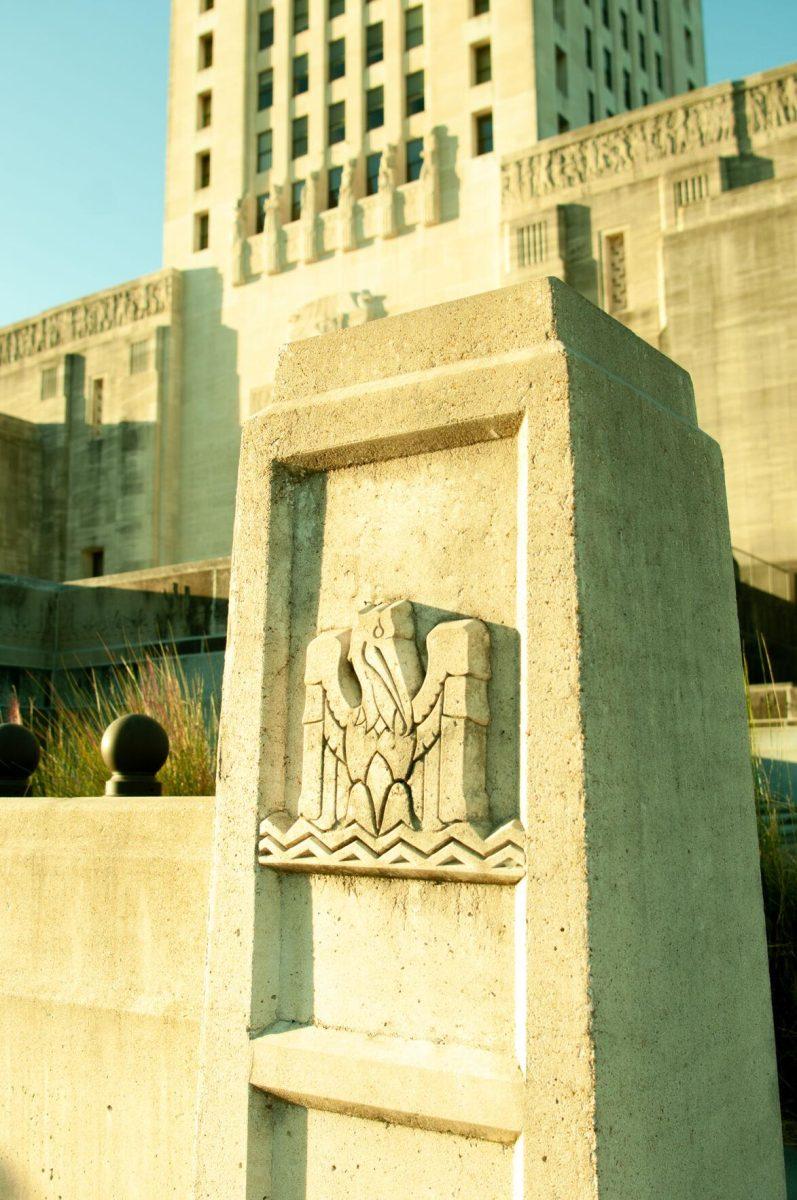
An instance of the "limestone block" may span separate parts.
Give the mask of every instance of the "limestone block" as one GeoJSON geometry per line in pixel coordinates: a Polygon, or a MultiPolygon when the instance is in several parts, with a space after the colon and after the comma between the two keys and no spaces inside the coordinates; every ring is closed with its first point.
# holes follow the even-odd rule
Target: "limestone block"
{"type": "Polygon", "coordinates": [[[237,507],[199,1095],[195,1199],[357,1200],[410,1195],[446,1200],[639,1200],[784,1198],[776,1077],[745,710],[721,460],[716,445],[697,428],[690,380],[682,370],[556,280],[544,280],[286,347],[270,408],[245,427],[237,507]]]}

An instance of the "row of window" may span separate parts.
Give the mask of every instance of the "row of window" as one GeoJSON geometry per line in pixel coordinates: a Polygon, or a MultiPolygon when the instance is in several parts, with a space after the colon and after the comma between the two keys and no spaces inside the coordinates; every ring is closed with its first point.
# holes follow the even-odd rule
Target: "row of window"
{"type": "MultiPolygon", "coordinates": [[[[630,49],[630,29],[629,14],[627,10],[619,9],[621,39],[624,50],[630,49]]],[[[684,48],[687,60],[690,64],[694,62],[694,38],[690,26],[684,26],[684,48]]],[[[660,0],[652,0],[652,20],[654,32],[660,35],[662,30],[660,0]]],[[[557,22],[564,28],[566,11],[565,0],[554,0],[554,15],[557,22]]],[[[611,29],[611,10],[609,0],[601,0],[601,13],[603,25],[607,29],[611,29]]],[[[644,34],[640,33],[640,65],[646,70],[645,59],[646,55],[644,34]]],[[[640,14],[644,12],[643,0],[637,0],[637,9],[640,14]]],[[[585,0],[586,5],[591,8],[591,0],[585,0]]],[[[688,13],[690,7],[687,3],[686,8],[688,13]]]]}
{"type": "MultiPolygon", "coordinates": [[[[417,71],[405,76],[405,113],[407,117],[423,112],[425,108],[425,94],[424,71],[417,71]]],[[[327,144],[334,145],[346,140],[346,101],[342,100],[327,105],[327,144]]],[[[367,130],[373,130],[384,126],[384,87],[380,85],[366,91],[365,122],[367,130]]],[[[307,114],[293,118],[291,125],[291,159],[299,159],[308,153],[309,133],[309,119],[307,114]]],[[[257,134],[257,169],[258,173],[271,169],[273,135],[271,129],[266,129],[257,134]]],[[[265,83],[261,78],[259,90],[259,102],[261,107],[269,106],[273,101],[273,85],[270,80],[265,83]]],[[[198,179],[205,178],[200,169],[198,179]]]]}
{"type": "MultiPolygon", "coordinates": [[[[408,183],[415,181],[420,177],[423,161],[423,138],[409,139],[405,145],[404,166],[404,181],[408,183]]],[[[492,112],[478,114],[475,120],[475,153],[480,156],[489,153],[493,150],[493,125],[492,112]]],[[[378,192],[382,152],[378,151],[365,156],[365,194],[371,196],[378,192]]],[[[332,209],[338,207],[343,171],[343,166],[333,166],[327,170],[327,208],[332,209]]],[[[296,180],[291,185],[291,220],[297,220],[301,213],[301,201],[305,180],[296,180]]],[[[261,232],[264,226],[266,202],[270,193],[266,192],[257,197],[257,231],[261,232]]]]}
{"type": "MultiPolygon", "coordinates": [[[[424,46],[424,5],[415,5],[405,10],[405,50],[411,50],[416,46],[424,46]]],[[[274,8],[265,8],[258,16],[258,49],[267,50],[274,45],[274,8]]],[[[299,34],[307,28],[309,22],[306,0],[304,4],[298,4],[294,1],[292,26],[294,34],[299,34]]],[[[344,9],[344,0],[329,0],[329,18],[341,16],[344,9]]],[[[382,29],[382,21],[377,24],[368,26],[368,30],[375,29],[382,29]]],[[[489,10],[490,5],[488,0],[486,6],[478,11],[484,12],[489,10]]]]}
{"type": "MultiPolygon", "coordinates": [[[[410,49],[423,43],[423,14],[421,4],[405,10],[405,49],[410,49]]],[[[270,6],[259,12],[258,23],[258,44],[260,50],[268,49],[274,44],[275,32],[274,9],[270,6]]],[[[291,27],[294,35],[309,29],[309,0],[293,0],[291,19],[291,27]]],[[[327,16],[331,20],[345,12],[345,0],[328,0],[327,16]]],[[[488,12],[490,8],[490,0],[471,0],[470,11],[475,16],[488,12]]]]}
{"type": "MultiPolygon", "coordinates": [[[[478,157],[492,152],[494,143],[492,112],[485,112],[475,116],[474,131],[474,152],[478,157]]],[[[408,183],[415,181],[420,177],[423,161],[423,138],[414,138],[407,141],[404,150],[404,181],[408,183]]],[[[378,191],[382,152],[378,151],[365,156],[365,195],[375,195],[378,191]]],[[[327,207],[331,209],[338,207],[343,171],[343,166],[333,166],[327,170],[327,207]]],[[[194,244],[197,251],[207,249],[209,245],[210,225],[209,213],[205,212],[195,214],[194,244]]],[[[290,221],[298,220],[301,214],[301,203],[305,180],[296,180],[291,183],[290,200],[290,221]]],[[[257,231],[262,232],[265,220],[265,208],[269,193],[265,192],[257,197],[257,231]]]]}

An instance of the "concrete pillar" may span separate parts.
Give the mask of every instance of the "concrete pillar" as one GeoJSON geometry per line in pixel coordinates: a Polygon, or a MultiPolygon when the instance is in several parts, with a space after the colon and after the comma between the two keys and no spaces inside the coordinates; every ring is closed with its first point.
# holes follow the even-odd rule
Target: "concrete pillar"
{"type": "Polygon", "coordinates": [[[719,448],[697,428],[691,383],[685,372],[556,280],[545,280],[299,343],[285,349],[271,407],[245,427],[236,519],[198,1120],[197,1200],[368,1200],[410,1196],[432,1200],[744,1200],[785,1195],[753,799],[727,515],[719,448]]]}

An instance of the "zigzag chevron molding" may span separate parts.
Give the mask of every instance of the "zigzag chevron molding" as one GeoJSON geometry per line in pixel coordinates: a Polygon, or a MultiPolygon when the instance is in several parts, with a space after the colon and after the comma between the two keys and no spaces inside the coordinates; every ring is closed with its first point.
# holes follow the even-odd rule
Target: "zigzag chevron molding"
{"type": "Polygon", "coordinates": [[[514,885],[523,877],[525,869],[524,831],[520,821],[512,820],[484,838],[468,823],[460,822],[434,832],[415,829],[400,823],[388,832],[374,835],[355,822],[326,831],[302,817],[294,820],[287,812],[277,812],[261,823],[258,861],[263,866],[285,871],[374,875],[514,885]]]}

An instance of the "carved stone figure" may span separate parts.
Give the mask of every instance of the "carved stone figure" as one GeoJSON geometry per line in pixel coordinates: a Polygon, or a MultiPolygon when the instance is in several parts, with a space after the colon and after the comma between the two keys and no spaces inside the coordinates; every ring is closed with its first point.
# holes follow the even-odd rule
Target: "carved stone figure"
{"type": "Polygon", "coordinates": [[[370,871],[427,878],[459,878],[511,883],[522,877],[524,862],[523,828],[516,819],[489,833],[489,807],[485,784],[487,732],[489,724],[490,637],[486,625],[478,619],[443,621],[427,634],[425,672],[417,643],[413,605],[408,600],[366,606],[352,628],[323,632],[309,644],[306,655],[302,784],[296,820],[285,811],[273,813],[261,823],[260,863],[283,870],[359,873],[370,871]]]}
{"type": "Polygon", "coordinates": [[[248,271],[247,257],[248,253],[248,203],[246,197],[241,197],[236,201],[234,213],[232,278],[233,286],[240,286],[246,282],[248,271]]]}
{"type": "Polygon", "coordinates": [[[387,832],[399,823],[432,831],[457,821],[485,822],[489,815],[485,788],[486,730],[489,720],[487,685],[490,674],[488,629],[477,619],[437,624],[427,639],[428,666],[425,678],[416,642],[413,606],[405,601],[367,607],[352,629],[321,634],[308,648],[305,677],[306,690],[305,735],[300,815],[328,830],[338,823],[355,822],[371,833],[387,832]]]}
{"type": "Polygon", "coordinates": [[[433,129],[426,134],[424,141],[423,159],[420,176],[422,191],[422,221],[425,226],[431,226],[439,223],[441,218],[441,187],[437,131],[433,129]]]}
{"type": "Polygon", "coordinates": [[[379,226],[380,236],[386,240],[397,235],[396,206],[396,145],[388,145],[382,154],[378,179],[378,194],[380,219],[379,226]]]}
{"type": "Polygon", "coordinates": [[[356,244],[355,216],[354,173],[355,164],[353,160],[349,160],[344,164],[338,200],[338,246],[344,253],[353,250],[356,244]]]}
{"type": "Polygon", "coordinates": [[[279,273],[282,268],[281,246],[282,234],[281,209],[281,198],[282,190],[279,185],[273,185],[264,207],[264,245],[265,269],[267,274],[271,275],[279,273]]]}
{"type": "Polygon", "coordinates": [[[302,190],[300,216],[301,225],[300,238],[300,262],[307,264],[317,261],[318,255],[317,223],[319,175],[319,171],[310,171],[308,175],[302,190]]]}

